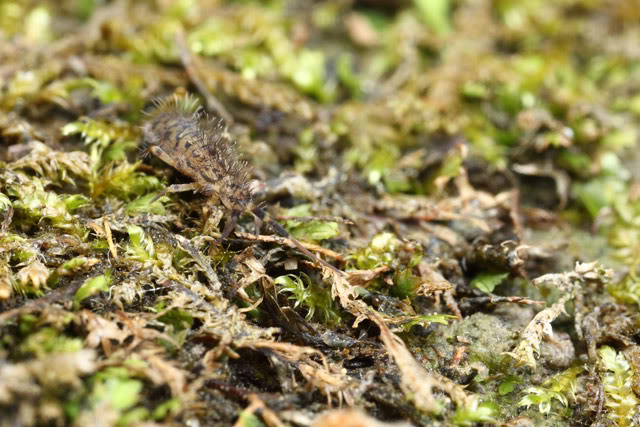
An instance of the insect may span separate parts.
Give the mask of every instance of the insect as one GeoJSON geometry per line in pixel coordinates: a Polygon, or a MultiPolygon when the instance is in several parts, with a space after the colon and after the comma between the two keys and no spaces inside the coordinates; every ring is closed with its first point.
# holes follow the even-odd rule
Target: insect
{"type": "Polygon", "coordinates": [[[340,273],[335,267],[316,256],[290,235],[278,222],[274,220],[260,207],[254,203],[254,193],[260,184],[259,180],[251,180],[251,171],[247,163],[239,158],[235,144],[227,134],[221,121],[209,118],[200,106],[197,99],[187,94],[183,97],[175,95],[166,99],[154,101],[154,108],[148,120],[142,126],[145,154],[152,154],[194,181],[187,184],[173,184],[157,195],[154,200],[169,192],[197,191],[215,201],[219,201],[231,215],[216,243],[217,244],[228,237],[235,227],[241,214],[248,212],[252,214],[256,220],[258,229],[260,223],[265,222],[279,235],[288,239],[302,252],[313,261],[340,273]]]}

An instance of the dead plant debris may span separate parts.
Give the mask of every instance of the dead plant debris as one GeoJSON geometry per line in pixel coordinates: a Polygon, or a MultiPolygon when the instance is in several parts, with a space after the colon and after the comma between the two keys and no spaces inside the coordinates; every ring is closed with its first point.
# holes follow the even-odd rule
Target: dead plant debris
{"type": "Polygon", "coordinates": [[[513,0],[311,1],[10,0],[0,3],[0,426],[305,426],[640,425],[639,311],[640,297],[640,207],[639,186],[640,64],[637,1],[617,0],[513,0]]]}

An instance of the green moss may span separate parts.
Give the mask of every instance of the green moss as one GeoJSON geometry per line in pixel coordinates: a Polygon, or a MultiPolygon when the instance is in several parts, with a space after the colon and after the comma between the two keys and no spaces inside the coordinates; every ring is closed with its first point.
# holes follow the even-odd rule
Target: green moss
{"type": "Polygon", "coordinates": [[[365,248],[354,253],[350,257],[356,268],[365,270],[375,268],[384,265],[392,265],[396,259],[395,252],[401,247],[401,242],[391,233],[382,233],[373,237],[369,245],[365,248]]]}
{"type": "MultiPolygon", "coordinates": [[[[286,220],[285,227],[294,238],[305,241],[320,241],[336,237],[339,233],[339,228],[337,222],[316,220],[314,221],[306,221],[286,220]]],[[[302,204],[283,212],[285,216],[296,217],[304,217],[311,216],[311,204],[302,204]]]]}
{"type": "Polygon", "coordinates": [[[424,315],[416,316],[407,322],[403,323],[402,327],[405,332],[409,332],[413,326],[419,325],[426,328],[429,324],[433,323],[437,323],[441,324],[448,325],[450,320],[456,319],[456,316],[449,315],[443,314],[433,314],[431,315],[424,315]]]}
{"type": "Polygon", "coordinates": [[[309,321],[315,318],[324,323],[334,325],[341,323],[341,317],[338,309],[335,303],[332,299],[330,289],[326,288],[321,284],[317,284],[311,281],[310,277],[303,273],[299,277],[294,275],[279,276],[274,281],[275,285],[279,285],[278,293],[290,294],[287,299],[294,301],[293,307],[296,308],[300,306],[304,307],[306,311],[305,319],[309,321]]]}
{"type": "Polygon", "coordinates": [[[61,131],[63,135],[67,136],[79,134],[89,148],[92,169],[96,174],[100,168],[110,162],[118,162],[125,159],[127,151],[134,150],[137,146],[138,135],[129,124],[119,122],[111,123],[104,121],[87,118],[83,118],[80,120],[69,123],[63,127],[61,131]]]}
{"type": "Polygon", "coordinates": [[[173,340],[175,344],[178,348],[182,346],[194,322],[194,318],[190,315],[188,311],[180,309],[173,309],[166,311],[159,304],[155,308],[155,312],[165,312],[162,316],[158,317],[158,321],[166,324],[169,328],[168,334],[173,340]]]}
{"type": "Polygon", "coordinates": [[[490,402],[483,402],[473,409],[469,408],[458,408],[451,419],[452,425],[461,426],[473,426],[479,423],[495,423],[496,406],[490,402]]]}
{"type": "Polygon", "coordinates": [[[134,406],[139,402],[143,384],[140,380],[131,379],[127,369],[119,367],[112,367],[104,370],[96,374],[92,379],[92,389],[89,398],[90,404],[94,407],[99,407],[106,403],[112,408],[118,411],[124,411],[134,406]]]}
{"type": "Polygon", "coordinates": [[[584,371],[584,366],[574,366],[558,374],[547,380],[540,386],[532,386],[524,390],[525,396],[519,401],[518,405],[528,407],[532,405],[537,405],[539,411],[544,414],[551,412],[553,400],[561,403],[564,407],[568,407],[568,400],[567,396],[574,398],[577,388],[577,376],[584,371]]]}
{"type": "Polygon", "coordinates": [[[603,386],[605,394],[605,405],[608,409],[608,418],[614,421],[620,426],[630,426],[634,423],[633,419],[640,403],[632,388],[634,373],[629,363],[623,354],[617,352],[609,346],[602,346],[598,351],[599,361],[601,365],[603,386]]]}
{"type": "Polygon", "coordinates": [[[89,199],[81,195],[61,195],[45,189],[45,182],[36,177],[28,178],[20,173],[17,180],[7,183],[7,194],[14,199],[12,205],[22,225],[42,225],[44,220],[48,221],[52,226],[67,230],[77,235],[84,235],[84,228],[73,214],[75,210],[87,204],[89,199]]]}
{"type": "Polygon", "coordinates": [[[128,203],[126,207],[127,213],[134,215],[144,213],[162,215],[166,213],[166,210],[163,204],[170,201],[169,197],[165,196],[157,197],[160,192],[153,192],[137,198],[128,203]]]}
{"type": "Polygon", "coordinates": [[[126,232],[129,234],[130,243],[125,250],[130,259],[142,262],[152,261],[155,257],[155,250],[153,242],[150,236],[146,235],[143,229],[136,225],[129,225],[126,232]]]}
{"type": "Polygon", "coordinates": [[[49,277],[47,281],[48,284],[53,286],[57,284],[62,277],[68,276],[72,276],[80,272],[89,270],[92,267],[99,262],[97,258],[90,258],[83,256],[75,257],[65,262],[57,268],[54,271],[49,277]]]}
{"type": "Polygon", "coordinates": [[[492,273],[486,272],[484,273],[480,273],[471,281],[470,286],[477,288],[484,292],[488,293],[492,293],[496,286],[500,285],[509,275],[509,273],[492,273]]]}
{"type": "MultiPolygon", "coordinates": [[[[20,345],[19,352],[25,355],[32,355],[37,358],[43,357],[47,354],[56,353],[65,353],[79,351],[83,348],[82,340],[78,338],[72,338],[63,334],[58,330],[52,327],[45,327],[34,331],[27,336],[20,345]]],[[[33,327],[27,327],[25,323],[31,321],[24,317],[21,322],[23,331],[27,329],[33,329],[33,327]]]]}
{"type": "Polygon", "coordinates": [[[627,274],[619,281],[611,283],[607,288],[608,292],[619,301],[629,304],[640,304],[640,281],[635,274],[627,274]]]}
{"type": "Polygon", "coordinates": [[[431,30],[438,34],[444,34],[450,32],[452,27],[450,19],[451,0],[414,0],[414,3],[420,13],[421,17],[431,30]]]}
{"type": "Polygon", "coordinates": [[[82,301],[98,292],[108,292],[112,280],[110,272],[105,274],[100,275],[87,280],[85,282],[76,292],[74,296],[74,304],[79,305],[82,301]]]}
{"type": "MultiPolygon", "coordinates": [[[[122,200],[131,200],[139,197],[150,191],[161,189],[161,183],[156,177],[137,171],[140,162],[131,164],[126,160],[116,166],[115,164],[111,163],[103,169],[99,175],[91,183],[91,192],[92,198],[96,199],[105,195],[112,195],[122,200]]],[[[142,206],[133,204],[134,209],[142,206]]],[[[157,204],[154,209],[158,209],[157,204]]]]}
{"type": "MultiPolygon", "coordinates": [[[[331,404],[356,405],[385,420],[401,415],[415,425],[467,425],[498,423],[521,416],[538,425],[558,426],[572,423],[574,387],[577,403],[590,400],[575,383],[583,372],[573,367],[559,373],[543,362],[534,375],[503,354],[515,348],[533,306],[491,302],[480,292],[552,300],[558,293],[500,271],[479,271],[469,256],[469,244],[486,240],[497,247],[512,238],[529,257],[522,270],[530,278],[573,268],[575,261],[597,261],[617,271],[615,282],[593,275],[577,279],[583,286],[565,283],[578,295],[570,315],[600,313],[599,326],[610,327],[609,311],[639,303],[640,215],[636,151],[640,113],[640,66],[630,46],[638,44],[634,26],[640,15],[629,2],[514,0],[478,1],[347,2],[217,1],[106,2],[102,0],[25,1],[0,1],[0,42],[3,46],[0,103],[0,332],[0,412],[18,425],[88,425],[97,418],[105,425],[131,425],[144,422],[261,425],[267,414],[245,410],[229,383],[272,392],[282,385],[294,404],[303,395],[311,418],[331,404]],[[281,262],[293,248],[233,235],[216,247],[202,229],[203,198],[182,194],[155,199],[166,185],[185,181],[179,174],[154,170],[138,161],[144,108],[156,97],[185,91],[200,90],[199,96],[180,97],[179,109],[188,114],[219,102],[229,112],[228,129],[266,184],[254,202],[286,206],[284,226],[298,239],[325,243],[346,256],[346,276],[353,289],[308,262],[284,276],[281,262]],[[437,385],[438,418],[411,406],[418,396],[405,395],[394,364],[366,366],[368,360],[384,358],[383,348],[372,344],[376,330],[360,315],[376,309],[426,367],[466,386],[465,393],[481,396],[483,403],[447,405],[437,385]],[[274,321],[273,281],[277,306],[305,315],[307,322],[287,326],[289,315],[274,321]],[[434,215],[417,216],[399,192],[414,195],[434,215]],[[428,293],[429,281],[440,274],[457,292],[428,293]],[[312,192],[288,187],[290,168],[311,182],[312,192]],[[182,32],[193,57],[184,57],[176,38],[182,32]],[[349,218],[343,223],[312,216],[349,218]],[[612,307],[604,289],[620,303],[612,307]]],[[[632,359],[603,346],[596,361],[605,392],[606,415],[623,426],[637,403],[628,384],[633,375],[632,359]]],[[[560,316],[554,326],[573,333],[573,320],[560,316]]],[[[241,217],[236,230],[251,230],[250,216],[241,217]]],[[[631,332],[621,330],[620,342],[634,339],[631,332]]]]}
{"type": "Polygon", "coordinates": [[[403,298],[410,297],[414,296],[417,290],[422,282],[421,278],[413,274],[412,269],[407,269],[399,272],[394,275],[394,286],[391,288],[390,293],[391,295],[402,299],[403,298]]]}

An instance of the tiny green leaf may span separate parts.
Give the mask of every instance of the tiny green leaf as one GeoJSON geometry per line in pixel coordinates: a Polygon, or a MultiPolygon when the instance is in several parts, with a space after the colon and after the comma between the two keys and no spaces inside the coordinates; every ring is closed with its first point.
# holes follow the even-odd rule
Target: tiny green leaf
{"type": "Polygon", "coordinates": [[[155,420],[161,420],[165,418],[168,414],[178,412],[181,406],[180,400],[176,398],[173,398],[168,400],[156,407],[152,413],[152,418],[155,420]]]}
{"type": "Polygon", "coordinates": [[[142,407],[135,407],[122,415],[119,419],[116,425],[118,427],[123,427],[127,426],[136,425],[149,418],[149,409],[142,407]]]}
{"type": "Polygon", "coordinates": [[[339,234],[339,228],[336,222],[313,221],[311,222],[302,223],[292,228],[291,233],[294,238],[301,240],[311,240],[318,241],[333,238],[339,234]]]}
{"type": "Polygon", "coordinates": [[[63,202],[67,210],[71,212],[81,207],[85,206],[89,203],[89,199],[83,195],[79,194],[73,194],[75,195],[64,196],[63,202]]]}
{"type": "Polygon", "coordinates": [[[130,258],[139,261],[144,262],[152,259],[155,254],[155,250],[152,239],[144,234],[144,230],[140,227],[136,225],[131,225],[127,227],[127,230],[131,243],[131,244],[126,247],[126,251],[130,258]]]}
{"type": "Polygon", "coordinates": [[[105,381],[105,393],[104,397],[110,401],[113,408],[120,410],[128,409],[137,403],[139,399],[139,395],[143,385],[141,381],[129,379],[112,378],[105,381]]]}
{"type": "Polygon", "coordinates": [[[508,376],[500,383],[499,387],[499,391],[498,389],[500,395],[505,395],[511,393],[514,389],[515,385],[521,383],[522,381],[520,377],[516,376],[508,376]]]}
{"type": "Polygon", "coordinates": [[[441,324],[448,325],[448,321],[456,318],[456,316],[444,314],[433,314],[431,315],[422,315],[413,317],[412,319],[402,325],[402,329],[406,332],[409,332],[413,326],[418,325],[425,327],[432,323],[437,323],[441,324]]]}
{"type": "MultiPolygon", "coordinates": [[[[337,222],[317,221],[303,222],[293,219],[287,221],[285,225],[293,237],[300,240],[311,240],[318,241],[336,237],[339,233],[339,228],[337,222]]],[[[296,217],[311,216],[311,204],[302,204],[286,210],[286,215],[296,217]]]]}
{"type": "Polygon", "coordinates": [[[171,200],[166,196],[162,196],[156,200],[152,202],[153,199],[157,196],[158,192],[152,192],[136,199],[129,203],[126,208],[128,214],[132,214],[143,213],[148,213],[160,215],[165,214],[165,209],[163,204],[171,200]]]}
{"type": "Polygon", "coordinates": [[[468,81],[463,85],[462,90],[462,95],[466,98],[470,100],[483,100],[489,98],[489,90],[484,84],[477,82],[472,81],[468,81]]]}
{"type": "Polygon", "coordinates": [[[496,421],[492,417],[497,411],[498,408],[496,404],[491,402],[483,402],[475,408],[469,408],[461,407],[457,409],[452,419],[453,424],[457,426],[471,427],[480,423],[492,423],[496,421]]]}
{"type": "Polygon", "coordinates": [[[264,427],[264,425],[257,416],[252,413],[247,411],[241,412],[235,425],[239,427],[264,427]]]}
{"type": "Polygon", "coordinates": [[[394,285],[390,291],[391,295],[400,298],[412,297],[420,285],[421,281],[420,277],[415,276],[410,269],[406,269],[397,273],[394,278],[394,285]]]}
{"type": "Polygon", "coordinates": [[[87,280],[76,292],[74,298],[74,303],[78,304],[87,298],[96,293],[101,291],[106,292],[108,291],[111,280],[110,274],[108,273],[87,280]]]}
{"type": "Polygon", "coordinates": [[[484,292],[489,293],[493,292],[496,286],[502,283],[505,278],[510,274],[508,273],[479,273],[471,282],[471,286],[476,288],[484,292]]]}

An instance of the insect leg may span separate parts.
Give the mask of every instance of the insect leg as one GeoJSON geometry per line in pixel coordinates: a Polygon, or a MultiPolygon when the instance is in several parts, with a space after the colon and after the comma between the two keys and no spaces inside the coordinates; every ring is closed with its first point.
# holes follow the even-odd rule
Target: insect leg
{"type": "Polygon", "coordinates": [[[189,191],[194,190],[192,191],[197,191],[199,187],[194,183],[189,183],[187,184],[174,184],[164,189],[153,198],[151,202],[152,203],[156,201],[161,197],[167,194],[167,193],[171,193],[189,191]]]}
{"type": "Polygon", "coordinates": [[[148,147],[145,151],[145,155],[149,155],[147,154],[150,153],[154,155],[169,165],[177,169],[177,159],[173,158],[168,154],[161,148],[155,145],[153,145],[148,147]]]}
{"type": "Polygon", "coordinates": [[[220,236],[214,243],[214,245],[219,245],[223,240],[227,238],[234,229],[241,212],[239,211],[232,211],[231,217],[225,226],[220,236]]]}
{"type": "Polygon", "coordinates": [[[259,236],[261,227],[264,222],[265,215],[266,213],[260,208],[258,207],[250,211],[254,218],[255,234],[257,236],[259,236]]]}

